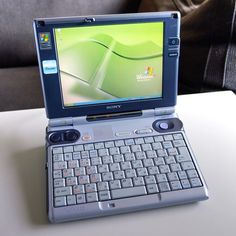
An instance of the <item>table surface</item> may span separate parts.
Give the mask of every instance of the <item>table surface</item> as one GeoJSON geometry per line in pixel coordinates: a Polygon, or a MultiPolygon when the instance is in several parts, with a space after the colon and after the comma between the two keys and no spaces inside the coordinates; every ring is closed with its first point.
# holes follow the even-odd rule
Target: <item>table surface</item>
{"type": "Polygon", "coordinates": [[[177,112],[184,124],[185,130],[209,188],[209,200],[197,203],[159,209],[79,221],[60,224],[49,224],[46,215],[46,184],[44,167],[45,161],[44,139],[47,122],[44,109],[26,110],[0,113],[0,184],[1,188],[0,201],[0,231],[2,236],[21,235],[27,236],[32,235],[64,235],[70,234],[79,235],[110,235],[114,236],[131,234],[136,235],[189,235],[193,236],[206,235],[219,235],[236,236],[236,230],[235,222],[236,216],[236,137],[236,97],[231,91],[178,96],[177,112]]]}

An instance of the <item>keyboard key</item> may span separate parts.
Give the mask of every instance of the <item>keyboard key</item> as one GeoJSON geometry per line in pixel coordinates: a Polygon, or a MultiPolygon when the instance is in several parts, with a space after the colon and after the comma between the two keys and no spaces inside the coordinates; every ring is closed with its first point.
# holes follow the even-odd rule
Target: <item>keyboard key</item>
{"type": "Polygon", "coordinates": [[[163,149],[162,144],[159,142],[154,142],[156,143],[152,143],[152,146],[154,150],[163,149]]]}
{"type": "Polygon", "coordinates": [[[109,172],[109,169],[107,164],[102,164],[104,165],[98,165],[98,172],[100,173],[109,172]]]}
{"type": "Polygon", "coordinates": [[[98,154],[97,150],[90,150],[89,153],[90,158],[93,158],[98,156],[98,154]]]}
{"type": "Polygon", "coordinates": [[[141,152],[142,150],[141,151],[141,146],[139,145],[132,145],[131,148],[132,152],[141,152]]]}
{"type": "Polygon", "coordinates": [[[166,164],[169,164],[167,165],[172,164],[176,162],[174,156],[169,156],[165,157],[165,160],[166,164]]]}
{"type": "Polygon", "coordinates": [[[73,151],[73,146],[65,146],[63,149],[64,153],[72,153],[73,151]]]}
{"type": "Polygon", "coordinates": [[[105,143],[100,142],[99,143],[95,143],[94,145],[95,149],[103,149],[105,147],[104,144],[105,143]]]}
{"type": "Polygon", "coordinates": [[[58,179],[60,178],[56,179],[54,179],[54,187],[64,187],[65,185],[65,179],[63,178],[58,179]]]}
{"type": "Polygon", "coordinates": [[[129,146],[123,146],[121,147],[120,148],[120,153],[123,154],[130,153],[131,151],[129,146]]]}
{"type": "Polygon", "coordinates": [[[87,166],[86,169],[86,173],[89,175],[97,173],[97,166],[87,166]]]}
{"type": "Polygon", "coordinates": [[[80,194],[76,195],[76,198],[77,204],[81,204],[86,202],[85,195],[86,194],[80,194]]]}
{"type": "Polygon", "coordinates": [[[131,163],[128,161],[124,162],[121,162],[120,165],[121,169],[124,170],[131,169],[132,167],[131,168],[131,163]]]}
{"type": "Polygon", "coordinates": [[[114,162],[123,162],[124,160],[124,158],[122,154],[117,154],[119,155],[114,155],[113,158],[114,162]]]}
{"type": "Polygon", "coordinates": [[[134,139],[126,139],[125,141],[125,145],[129,145],[127,146],[134,145],[135,144],[134,139]]]}
{"type": "Polygon", "coordinates": [[[79,165],[78,160],[70,160],[72,161],[68,161],[68,168],[75,168],[79,167],[79,165]]]}
{"type": "Polygon", "coordinates": [[[187,179],[187,175],[185,171],[178,171],[178,172],[179,179],[183,180],[181,179],[187,179]]]}
{"type": "Polygon", "coordinates": [[[154,161],[155,165],[159,166],[160,165],[164,165],[165,163],[164,158],[154,158],[154,161]]]}
{"type": "Polygon", "coordinates": [[[65,161],[69,161],[72,160],[72,153],[65,153],[64,155],[64,159],[65,161]]]}
{"type": "Polygon", "coordinates": [[[152,159],[144,159],[143,162],[144,167],[149,167],[154,166],[154,163],[152,159]]]}
{"type": "Polygon", "coordinates": [[[136,196],[145,195],[147,194],[146,189],[144,186],[140,186],[138,187],[134,187],[122,189],[111,190],[111,193],[112,199],[124,198],[128,197],[132,197],[136,196]]]}
{"type": "Polygon", "coordinates": [[[53,169],[56,170],[60,170],[68,168],[67,167],[67,162],[65,161],[61,161],[63,162],[54,162],[53,165],[53,169]]]}
{"type": "Polygon", "coordinates": [[[170,167],[171,171],[175,172],[180,171],[181,171],[181,168],[179,163],[172,163],[174,164],[170,164],[170,167]]]}
{"type": "Polygon", "coordinates": [[[148,194],[158,193],[159,192],[157,184],[149,184],[145,187],[147,187],[147,190],[148,194]]]}
{"type": "Polygon", "coordinates": [[[167,153],[165,149],[158,149],[157,151],[157,155],[160,157],[167,156],[167,153]]]}
{"type": "Polygon", "coordinates": [[[104,143],[106,149],[107,148],[113,148],[115,146],[113,141],[108,141],[104,143]]]}
{"type": "Polygon", "coordinates": [[[113,171],[114,177],[114,179],[124,179],[125,177],[124,171],[115,171],[114,173],[113,171]]]}
{"type": "Polygon", "coordinates": [[[173,140],[173,136],[171,135],[164,135],[164,139],[165,141],[169,141],[173,140]]]}
{"type": "Polygon", "coordinates": [[[54,170],[53,173],[53,178],[62,178],[62,171],[60,170],[54,170]]]}
{"type": "Polygon", "coordinates": [[[194,169],[190,169],[192,170],[187,170],[187,174],[189,178],[197,178],[198,176],[197,171],[194,169]]]}
{"type": "Polygon", "coordinates": [[[98,152],[99,156],[105,156],[109,155],[108,149],[104,149],[106,148],[102,149],[98,149],[98,152]]]}
{"type": "Polygon", "coordinates": [[[79,184],[83,184],[81,185],[86,184],[90,182],[89,177],[88,175],[83,175],[85,176],[79,176],[78,178],[79,184]]]}
{"type": "Polygon", "coordinates": [[[190,183],[188,179],[182,179],[181,182],[182,186],[184,189],[191,188],[191,187],[190,183]]]}
{"type": "Polygon", "coordinates": [[[178,155],[178,152],[176,148],[169,148],[167,151],[170,156],[173,156],[178,155]]]}
{"type": "Polygon", "coordinates": [[[159,170],[157,166],[152,166],[154,167],[148,167],[148,171],[150,175],[154,175],[159,173],[159,170]]]}
{"type": "Polygon", "coordinates": [[[84,159],[86,158],[87,160],[90,156],[89,155],[89,151],[81,151],[81,158],[84,159]]]}
{"type": "Polygon", "coordinates": [[[171,181],[170,184],[172,190],[178,190],[182,189],[182,187],[180,181],[171,181]]]}
{"type": "Polygon", "coordinates": [[[191,162],[182,162],[181,165],[183,170],[195,169],[193,168],[195,168],[193,163],[191,162]]]}
{"type": "Polygon", "coordinates": [[[145,152],[136,152],[135,155],[137,160],[145,159],[146,157],[145,152]]]}
{"type": "Polygon", "coordinates": [[[63,153],[63,151],[62,147],[56,147],[58,148],[53,148],[52,150],[53,154],[59,154],[63,153]]]}
{"type": "Polygon", "coordinates": [[[90,175],[90,179],[91,183],[96,183],[101,182],[101,174],[97,173],[98,174],[92,174],[90,175]]]}
{"type": "Polygon", "coordinates": [[[191,178],[190,181],[192,187],[198,187],[202,186],[202,184],[199,178],[191,178]]]}
{"type": "Polygon", "coordinates": [[[160,165],[159,167],[160,173],[164,174],[165,173],[169,173],[170,171],[170,169],[168,165],[160,165]]]}
{"type": "Polygon", "coordinates": [[[170,172],[172,173],[167,173],[167,177],[169,181],[172,181],[179,180],[178,176],[176,172],[170,172]]]}
{"type": "Polygon", "coordinates": [[[144,139],[145,143],[149,144],[147,143],[153,143],[154,141],[153,137],[145,137],[144,139]]]}
{"type": "Polygon", "coordinates": [[[147,143],[146,144],[142,144],[141,146],[143,151],[148,151],[152,150],[151,144],[147,143]]]}
{"type": "Polygon", "coordinates": [[[157,174],[156,177],[158,183],[165,182],[167,181],[167,178],[165,174],[157,174]]]}
{"type": "Polygon", "coordinates": [[[186,146],[185,142],[183,141],[185,140],[174,140],[173,142],[173,146],[176,147],[182,147],[186,146]]]}
{"type": "Polygon", "coordinates": [[[111,199],[110,192],[111,191],[102,191],[98,193],[99,195],[99,200],[101,201],[110,200],[111,199]]]}
{"type": "Polygon", "coordinates": [[[82,167],[90,166],[90,159],[86,158],[87,159],[80,159],[79,161],[79,165],[82,167]]]}
{"type": "Polygon", "coordinates": [[[85,190],[84,185],[76,185],[74,186],[73,187],[73,194],[80,194],[85,193],[85,190]]]}
{"type": "Polygon", "coordinates": [[[128,153],[124,154],[124,157],[125,161],[131,161],[135,160],[135,156],[134,153],[128,153]]]}
{"type": "Polygon", "coordinates": [[[132,163],[133,168],[137,169],[135,168],[139,168],[143,167],[143,164],[141,160],[136,160],[132,161],[132,163]]]}
{"type": "Polygon", "coordinates": [[[75,144],[74,149],[75,152],[84,151],[84,149],[83,145],[76,145],[75,144]]]}
{"type": "Polygon", "coordinates": [[[162,182],[158,184],[160,192],[166,192],[171,190],[169,185],[168,182],[162,182]]]}
{"type": "Polygon", "coordinates": [[[103,156],[102,159],[102,163],[105,164],[113,163],[113,161],[112,156],[103,156]]]}
{"type": "Polygon", "coordinates": [[[116,140],[115,142],[115,146],[118,147],[124,146],[125,145],[123,140],[116,140]]]}
{"type": "Polygon", "coordinates": [[[164,141],[163,136],[155,136],[154,138],[155,142],[160,142],[164,141]]]}
{"type": "Polygon", "coordinates": [[[86,184],[85,187],[85,191],[86,193],[95,192],[97,191],[97,187],[95,183],[90,183],[92,184],[86,184]]]}
{"type": "Polygon", "coordinates": [[[188,155],[189,156],[181,155],[176,155],[176,158],[177,162],[182,163],[180,162],[191,161],[191,157],[188,155]]]}
{"type": "Polygon", "coordinates": [[[94,150],[94,145],[92,144],[84,144],[84,149],[85,151],[94,150]]]}
{"type": "Polygon", "coordinates": [[[82,158],[80,152],[74,152],[73,155],[73,159],[76,160],[81,159],[82,158]]]}
{"type": "Polygon", "coordinates": [[[72,196],[67,196],[66,198],[67,200],[67,204],[70,205],[75,205],[76,203],[76,196],[74,195],[70,195],[72,196]]]}
{"type": "Polygon", "coordinates": [[[116,189],[121,188],[121,185],[120,180],[114,180],[109,182],[110,185],[110,189],[116,189]]]}
{"type": "Polygon", "coordinates": [[[75,168],[74,171],[75,176],[82,176],[86,174],[85,169],[85,167],[78,167],[80,168],[75,168]]]}
{"type": "Polygon", "coordinates": [[[125,170],[125,174],[126,178],[131,178],[136,177],[136,171],[133,169],[129,169],[131,170],[125,170]]]}
{"type": "Polygon", "coordinates": [[[101,182],[97,183],[98,192],[99,191],[109,190],[109,187],[108,182],[101,182]]]}
{"type": "Polygon", "coordinates": [[[120,154],[119,148],[117,147],[113,147],[109,148],[109,152],[111,156],[112,155],[120,154]]]}
{"type": "Polygon", "coordinates": [[[69,177],[73,177],[74,175],[74,170],[72,169],[64,169],[63,172],[63,176],[64,178],[69,177]]]}
{"type": "Polygon", "coordinates": [[[91,164],[94,165],[98,165],[102,164],[101,158],[99,157],[94,157],[96,158],[91,158],[91,164]]]}
{"type": "Polygon", "coordinates": [[[63,161],[64,159],[63,158],[63,154],[59,153],[61,154],[54,154],[53,157],[53,161],[55,162],[59,161],[63,161]]]}
{"type": "Polygon", "coordinates": [[[120,170],[120,164],[118,163],[110,163],[109,166],[110,171],[113,171],[111,172],[116,171],[120,170]]]}
{"type": "Polygon", "coordinates": [[[126,179],[122,179],[121,182],[122,187],[125,188],[132,187],[133,186],[132,179],[130,178],[126,179]]]}
{"type": "Polygon", "coordinates": [[[70,177],[66,178],[66,185],[69,186],[77,185],[77,177],[70,177]]]}
{"type": "Polygon", "coordinates": [[[172,148],[173,147],[171,141],[166,141],[162,142],[162,144],[164,149],[172,148]]]}
{"type": "Polygon", "coordinates": [[[154,176],[153,175],[151,176],[146,176],[144,177],[145,181],[145,182],[147,185],[150,184],[155,184],[156,182],[156,180],[154,176]]]}
{"type": "Polygon", "coordinates": [[[113,180],[113,173],[111,172],[104,172],[106,173],[102,173],[102,180],[105,181],[109,181],[113,180]]]}
{"type": "Polygon", "coordinates": [[[137,176],[147,176],[148,174],[148,172],[146,168],[137,168],[136,171],[137,172],[137,176]]]}
{"type": "Polygon", "coordinates": [[[56,188],[54,189],[54,193],[55,197],[64,196],[68,195],[72,195],[72,188],[68,186],[69,187],[64,187],[56,188]]]}
{"type": "Polygon", "coordinates": [[[54,199],[54,203],[55,207],[67,206],[66,205],[66,197],[57,197],[54,199]]]}
{"type": "Polygon", "coordinates": [[[178,133],[179,134],[173,134],[173,138],[176,140],[181,139],[183,139],[182,134],[178,133]]]}
{"type": "Polygon", "coordinates": [[[146,154],[147,158],[153,158],[157,157],[157,155],[155,151],[156,150],[149,150],[151,151],[146,151],[146,154]]]}
{"type": "Polygon", "coordinates": [[[136,146],[137,145],[142,144],[144,143],[144,139],[142,138],[136,138],[135,141],[136,146]]]}
{"type": "Polygon", "coordinates": [[[141,186],[145,184],[144,181],[143,177],[135,177],[134,176],[133,181],[134,186],[141,186]]]}

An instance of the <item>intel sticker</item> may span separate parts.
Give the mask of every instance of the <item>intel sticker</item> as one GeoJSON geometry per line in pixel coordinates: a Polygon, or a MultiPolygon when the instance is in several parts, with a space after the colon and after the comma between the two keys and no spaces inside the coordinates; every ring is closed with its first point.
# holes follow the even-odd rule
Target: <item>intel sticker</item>
{"type": "Polygon", "coordinates": [[[57,67],[56,60],[44,60],[46,61],[42,61],[43,71],[44,74],[56,74],[57,72],[57,67]]]}

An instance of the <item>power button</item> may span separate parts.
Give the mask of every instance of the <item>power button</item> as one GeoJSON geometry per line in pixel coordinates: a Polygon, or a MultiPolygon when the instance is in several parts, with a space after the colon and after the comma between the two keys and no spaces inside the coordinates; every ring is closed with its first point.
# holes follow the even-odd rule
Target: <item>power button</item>
{"type": "Polygon", "coordinates": [[[174,38],[169,38],[168,41],[169,46],[175,46],[179,45],[180,41],[179,38],[172,37],[174,38]]]}

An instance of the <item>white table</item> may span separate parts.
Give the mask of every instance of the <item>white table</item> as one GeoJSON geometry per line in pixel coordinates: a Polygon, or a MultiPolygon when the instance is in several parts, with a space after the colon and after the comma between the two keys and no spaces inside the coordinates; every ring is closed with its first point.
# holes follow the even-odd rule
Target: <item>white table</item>
{"type": "Polygon", "coordinates": [[[92,235],[99,236],[108,235],[112,236],[131,235],[159,235],[163,236],[168,235],[208,236],[217,235],[236,236],[236,96],[231,92],[218,92],[193,95],[178,96],[178,102],[177,111],[184,124],[186,132],[209,188],[210,199],[206,201],[192,204],[114,216],[54,225],[48,223],[46,215],[46,202],[45,197],[46,185],[44,167],[44,138],[47,121],[44,109],[26,110],[0,113],[0,185],[1,189],[0,196],[0,234],[4,236],[19,235],[26,236],[43,235],[58,236],[73,235],[88,236],[92,235]]]}

